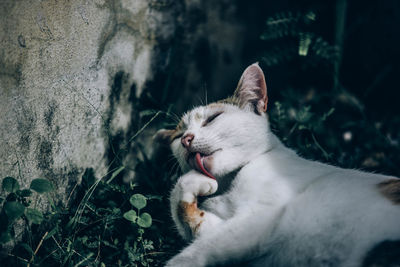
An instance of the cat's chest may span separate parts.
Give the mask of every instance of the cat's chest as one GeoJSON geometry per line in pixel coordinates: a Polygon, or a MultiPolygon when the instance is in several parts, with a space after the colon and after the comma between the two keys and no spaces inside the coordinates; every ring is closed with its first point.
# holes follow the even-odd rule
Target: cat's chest
{"type": "Polygon", "coordinates": [[[203,208],[216,214],[222,218],[227,219],[231,218],[238,214],[251,209],[256,210],[265,210],[264,208],[283,206],[291,196],[292,192],[286,183],[278,180],[261,173],[253,173],[251,170],[250,175],[247,172],[239,173],[232,182],[228,190],[218,196],[210,197],[201,204],[203,208]]]}

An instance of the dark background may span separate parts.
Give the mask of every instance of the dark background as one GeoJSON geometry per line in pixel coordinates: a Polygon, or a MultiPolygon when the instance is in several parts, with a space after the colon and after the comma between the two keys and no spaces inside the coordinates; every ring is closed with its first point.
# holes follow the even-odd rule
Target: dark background
{"type": "Polygon", "coordinates": [[[400,176],[399,140],[400,112],[398,85],[400,32],[398,27],[400,20],[400,2],[392,0],[380,1],[240,1],[233,4],[228,1],[221,1],[214,5],[205,5],[202,10],[191,10],[192,23],[188,23],[177,35],[177,56],[171,62],[172,79],[161,76],[160,83],[167,92],[161,100],[158,86],[150,84],[148,88],[155,100],[155,104],[143,105],[158,109],[171,110],[178,115],[195,105],[204,103],[206,94],[208,103],[231,95],[243,70],[249,65],[258,61],[265,72],[269,98],[269,112],[273,130],[289,146],[305,157],[320,160],[345,167],[362,169],[400,176]],[[210,18],[205,15],[207,8],[214,9],[227,24],[219,23],[204,30],[204,37],[185,43],[182,39],[189,34],[210,18]],[[243,28],[240,36],[231,40],[237,48],[224,50],[213,42],[212,37],[217,32],[221,43],[226,42],[224,31],[230,31],[225,25],[238,25],[243,28]],[[184,77],[193,72],[198,73],[197,79],[187,82],[184,77]],[[189,58],[179,57],[179,51],[192,51],[189,58]],[[300,50],[307,46],[307,53],[300,55],[300,50]],[[185,70],[189,64],[195,65],[193,69],[185,70]],[[172,81],[165,87],[165,80],[172,81]]]}

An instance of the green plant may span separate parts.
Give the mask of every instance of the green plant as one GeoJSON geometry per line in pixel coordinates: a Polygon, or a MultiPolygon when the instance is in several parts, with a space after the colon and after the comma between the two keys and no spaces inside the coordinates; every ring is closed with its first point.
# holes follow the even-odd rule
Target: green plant
{"type": "Polygon", "coordinates": [[[271,123],[275,129],[279,129],[285,132],[281,139],[288,145],[295,148],[303,154],[310,155],[310,151],[314,151],[313,154],[322,154],[325,160],[329,160],[331,156],[321,145],[317,140],[315,135],[323,131],[324,123],[327,119],[330,116],[334,113],[335,109],[331,108],[322,114],[315,114],[309,105],[300,107],[297,109],[293,106],[288,106],[287,102],[284,105],[278,101],[273,104],[275,104],[275,108],[272,113],[271,119],[271,123]],[[305,135],[301,133],[306,131],[311,139],[307,141],[305,135]]]}
{"type": "Polygon", "coordinates": [[[325,40],[323,36],[315,30],[315,25],[318,18],[316,12],[310,10],[307,12],[279,12],[274,15],[267,18],[265,30],[261,36],[261,39],[267,42],[267,48],[263,57],[264,63],[268,66],[274,66],[289,62],[302,57],[307,59],[304,63],[310,66],[314,66],[320,64],[333,63],[337,56],[338,51],[336,47],[325,40]]]}
{"type": "MultiPolygon", "coordinates": [[[[0,244],[5,244],[15,239],[15,235],[14,226],[24,220],[28,224],[41,224],[44,219],[43,213],[36,208],[37,202],[35,202],[32,209],[32,197],[36,197],[37,200],[37,194],[44,194],[53,191],[53,185],[46,179],[38,178],[32,180],[29,189],[20,189],[20,185],[16,179],[12,177],[5,177],[2,181],[2,188],[7,194],[5,198],[0,200],[3,205],[0,215],[0,244]]],[[[25,245],[25,249],[32,250],[29,245],[25,245]]]]}
{"type": "Polygon", "coordinates": [[[131,209],[125,213],[124,214],[124,218],[133,223],[136,223],[139,227],[146,228],[150,227],[152,223],[152,220],[151,215],[145,212],[141,214],[140,213],[141,209],[143,209],[147,204],[147,198],[141,194],[135,194],[131,196],[130,200],[130,204],[136,208],[137,212],[136,211],[131,209]]]}
{"type": "Polygon", "coordinates": [[[166,200],[162,195],[143,194],[137,193],[137,188],[141,186],[143,191],[148,190],[136,183],[121,183],[117,177],[121,167],[101,179],[95,179],[93,170],[88,169],[83,176],[81,184],[75,187],[75,195],[65,207],[53,205],[43,215],[39,210],[32,208],[32,199],[37,194],[45,194],[53,190],[51,185],[46,179],[37,179],[33,180],[29,189],[20,190],[18,182],[13,178],[7,177],[2,180],[3,189],[8,193],[3,202],[1,220],[6,223],[2,235],[2,254],[0,254],[0,261],[6,265],[27,266],[78,266],[82,265],[103,266],[160,266],[170,254],[165,252],[174,248],[167,236],[171,233],[169,226],[164,227],[164,216],[168,218],[168,212],[166,200]],[[20,236],[14,239],[14,245],[9,242],[14,235],[13,228],[19,220],[27,222],[20,236]],[[155,219],[145,209],[155,213],[155,219]],[[7,244],[12,246],[5,254],[7,244]]]}
{"type": "MultiPolygon", "coordinates": [[[[262,57],[262,64],[274,83],[274,87],[269,91],[273,105],[269,105],[269,115],[271,127],[284,143],[295,150],[304,157],[321,161],[348,168],[357,168],[396,176],[400,175],[399,140],[400,120],[395,116],[382,116],[383,112],[379,113],[374,109],[368,109],[364,93],[357,92],[358,88],[343,85],[339,74],[338,65],[339,49],[343,49],[333,36],[344,34],[338,27],[333,33],[327,28],[326,11],[317,4],[304,11],[291,11],[279,12],[267,18],[264,33],[260,36],[264,46],[262,57]]],[[[350,54],[342,54],[350,58],[350,54]]],[[[335,19],[341,19],[339,15],[335,19]]]]}

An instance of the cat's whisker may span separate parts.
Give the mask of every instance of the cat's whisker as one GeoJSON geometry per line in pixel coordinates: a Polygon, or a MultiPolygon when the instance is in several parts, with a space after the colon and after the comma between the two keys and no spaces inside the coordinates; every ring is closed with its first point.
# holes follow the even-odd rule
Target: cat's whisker
{"type": "Polygon", "coordinates": [[[204,106],[203,100],[202,100],[201,96],[197,95],[196,97],[198,101],[199,101],[201,106],[204,106]]]}
{"type": "Polygon", "coordinates": [[[177,172],[179,167],[179,163],[177,162],[175,163],[174,164],[171,168],[168,174],[171,176],[173,174],[177,172]]]}
{"type": "Polygon", "coordinates": [[[173,161],[177,161],[176,160],[174,156],[169,156],[171,157],[167,158],[166,163],[169,163],[173,161]]]}
{"type": "Polygon", "coordinates": [[[179,116],[172,112],[168,113],[167,117],[169,117],[171,119],[177,124],[181,121],[180,120],[179,116]]]}
{"type": "Polygon", "coordinates": [[[208,104],[208,98],[207,91],[207,87],[208,86],[204,85],[205,93],[205,99],[206,107],[208,104]]]}

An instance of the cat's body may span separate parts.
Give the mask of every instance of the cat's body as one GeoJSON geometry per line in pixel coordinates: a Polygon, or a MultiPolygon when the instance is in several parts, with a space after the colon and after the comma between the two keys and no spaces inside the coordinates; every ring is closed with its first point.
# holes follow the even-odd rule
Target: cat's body
{"type": "Polygon", "coordinates": [[[170,140],[172,149],[183,170],[188,171],[178,181],[171,194],[171,212],[180,234],[192,243],[179,254],[169,261],[168,266],[209,266],[229,263],[246,262],[248,266],[360,266],[368,251],[380,242],[387,240],[400,240],[400,180],[396,178],[340,168],[303,159],[287,148],[271,133],[265,112],[267,103],[265,80],[260,68],[255,63],[244,72],[233,98],[227,101],[197,108],[186,114],[176,129],[171,131],[164,130],[158,135],[170,140]],[[200,205],[197,200],[198,196],[210,196],[200,205]]]}

